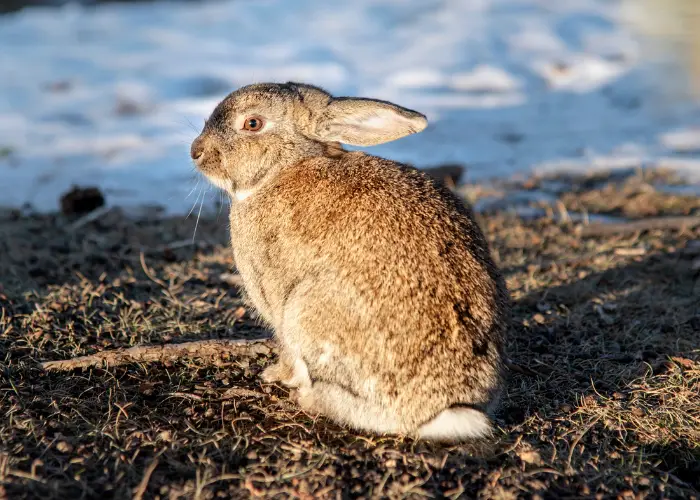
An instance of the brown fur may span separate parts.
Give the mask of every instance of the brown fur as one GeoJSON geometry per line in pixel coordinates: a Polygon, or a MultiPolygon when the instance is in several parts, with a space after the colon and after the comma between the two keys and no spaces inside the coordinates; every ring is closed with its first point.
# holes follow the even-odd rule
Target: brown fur
{"type": "Polygon", "coordinates": [[[266,380],[282,380],[299,389],[298,401],[306,410],[322,413],[340,422],[378,432],[411,434],[449,407],[466,405],[482,411],[490,410],[501,387],[501,358],[508,317],[508,298],[505,284],[490,256],[487,243],[469,209],[449,191],[418,170],[359,152],[344,152],[336,142],[324,143],[324,133],[361,143],[380,143],[422,129],[422,115],[388,103],[365,100],[336,101],[318,88],[296,84],[243,87],[219,104],[192,150],[201,170],[232,195],[230,218],[234,256],[249,298],[276,333],[282,352],[280,363],[265,371],[266,380]],[[275,120],[275,126],[268,134],[239,134],[229,125],[250,112],[275,120]],[[385,132],[365,131],[365,123],[375,127],[372,105],[400,115],[394,122],[388,113],[385,132]],[[235,196],[244,189],[254,189],[249,197],[238,202],[235,196]],[[349,120],[351,132],[343,130],[345,116],[358,112],[349,120]],[[333,117],[335,102],[342,102],[342,112],[333,117]]]}

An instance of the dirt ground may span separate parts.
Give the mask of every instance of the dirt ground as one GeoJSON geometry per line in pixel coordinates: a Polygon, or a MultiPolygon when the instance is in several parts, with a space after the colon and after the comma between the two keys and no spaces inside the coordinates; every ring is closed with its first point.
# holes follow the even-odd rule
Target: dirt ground
{"type": "Polygon", "coordinates": [[[700,228],[687,224],[622,225],[603,232],[590,219],[596,214],[646,221],[648,217],[700,215],[700,199],[691,195],[671,194],[656,187],[658,176],[638,174],[530,180],[495,188],[463,187],[473,201],[517,188],[524,193],[557,185],[556,203],[532,202],[526,217],[505,202],[493,204],[479,216],[512,293],[514,309],[508,349],[509,379],[494,440],[466,445],[447,446],[359,434],[302,413],[287,401],[286,389],[262,384],[257,375],[274,357],[262,351],[204,359],[185,358],[162,363],[135,363],[119,367],[56,372],[42,371],[37,362],[144,344],[170,343],[207,338],[251,338],[267,335],[241,303],[228,242],[226,214],[200,219],[193,245],[194,218],[127,217],[116,208],[91,221],[5,209],[0,217],[0,498],[133,498],[366,497],[529,498],[700,498],[700,228]]]}

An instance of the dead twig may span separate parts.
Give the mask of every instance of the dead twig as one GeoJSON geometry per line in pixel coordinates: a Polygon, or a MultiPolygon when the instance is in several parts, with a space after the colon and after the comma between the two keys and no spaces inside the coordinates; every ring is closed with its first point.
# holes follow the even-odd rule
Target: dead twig
{"type": "Polygon", "coordinates": [[[150,478],[153,472],[159,464],[159,459],[155,458],[148,466],[144,471],[144,475],[141,481],[138,486],[134,491],[133,500],[142,500],[143,496],[146,491],[150,478]]]}
{"type": "Polygon", "coordinates": [[[613,253],[618,256],[624,256],[629,257],[642,256],[646,254],[647,250],[645,248],[636,248],[616,248],[613,253]]]}
{"type": "Polygon", "coordinates": [[[185,399],[189,399],[195,401],[201,401],[203,400],[202,396],[201,396],[197,394],[178,392],[174,392],[167,394],[171,397],[177,397],[185,399]]]}
{"type": "Polygon", "coordinates": [[[235,398],[246,397],[250,397],[259,399],[267,396],[263,393],[260,393],[255,391],[243,388],[233,387],[228,389],[220,396],[220,400],[225,400],[235,398]]]}
{"type": "Polygon", "coordinates": [[[621,233],[630,233],[654,230],[659,229],[689,229],[700,226],[700,216],[692,215],[694,216],[657,217],[620,223],[606,224],[594,224],[580,228],[580,236],[589,237],[608,236],[612,234],[621,233]]]}
{"type": "Polygon", "coordinates": [[[152,281],[160,286],[166,290],[169,288],[167,284],[161,280],[156,277],[146,264],[143,250],[140,254],[140,262],[143,270],[147,277],[152,281]]]}
{"type": "Polygon", "coordinates": [[[273,349],[269,339],[213,339],[175,344],[137,346],[124,349],[111,350],[65,360],[42,362],[41,367],[46,370],[54,370],[67,371],[79,368],[96,367],[110,367],[139,362],[160,362],[178,359],[185,356],[196,357],[209,357],[226,352],[232,352],[246,351],[254,353],[269,353],[273,349]]]}
{"type": "Polygon", "coordinates": [[[567,474],[575,474],[574,470],[571,464],[575,450],[581,440],[597,423],[602,417],[602,414],[594,418],[584,429],[582,432],[580,432],[571,444],[569,448],[569,451],[567,459],[567,474]]]}

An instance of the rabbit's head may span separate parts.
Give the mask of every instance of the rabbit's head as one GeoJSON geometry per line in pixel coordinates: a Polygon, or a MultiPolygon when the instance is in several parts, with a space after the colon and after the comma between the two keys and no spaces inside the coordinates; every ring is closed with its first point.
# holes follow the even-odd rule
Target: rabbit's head
{"type": "Polygon", "coordinates": [[[422,131],[428,123],[423,114],[383,101],[358,98],[336,98],[319,88],[307,84],[287,83],[283,84],[257,84],[244,87],[228,95],[215,109],[191,147],[191,155],[198,168],[214,183],[231,194],[249,189],[275,170],[313,156],[331,156],[343,152],[339,143],[357,146],[377,145],[422,131]]]}

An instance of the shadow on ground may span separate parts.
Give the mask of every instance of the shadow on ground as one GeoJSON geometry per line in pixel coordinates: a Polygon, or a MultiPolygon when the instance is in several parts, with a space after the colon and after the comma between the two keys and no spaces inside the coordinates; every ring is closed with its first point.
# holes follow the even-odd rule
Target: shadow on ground
{"type": "MultiPolygon", "coordinates": [[[[513,341],[509,349],[514,364],[509,393],[501,417],[512,434],[515,429],[531,429],[533,439],[550,441],[548,455],[553,466],[559,456],[559,471],[570,471],[569,464],[590,483],[578,493],[595,492],[595,482],[616,484],[623,491],[626,485],[638,496],[653,482],[649,476],[667,476],[674,485],[691,490],[699,489],[700,459],[700,398],[700,272],[692,266],[700,252],[697,247],[679,248],[674,244],[682,243],[667,234],[666,248],[633,258],[617,258],[604,251],[596,256],[561,261],[557,255],[534,257],[531,262],[544,262],[543,266],[531,265],[527,271],[513,276],[516,300],[513,341]],[[623,480],[619,472],[626,469],[626,475],[623,480]],[[610,267],[596,271],[601,264],[610,267]]],[[[661,241],[653,238],[641,242],[634,236],[616,241],[618,252],[625,254],[631,240],[636,251],[661,241]]],[[[549,491],[558,495],[569,494],[568,488],[554,488],[549,491]]]]}

